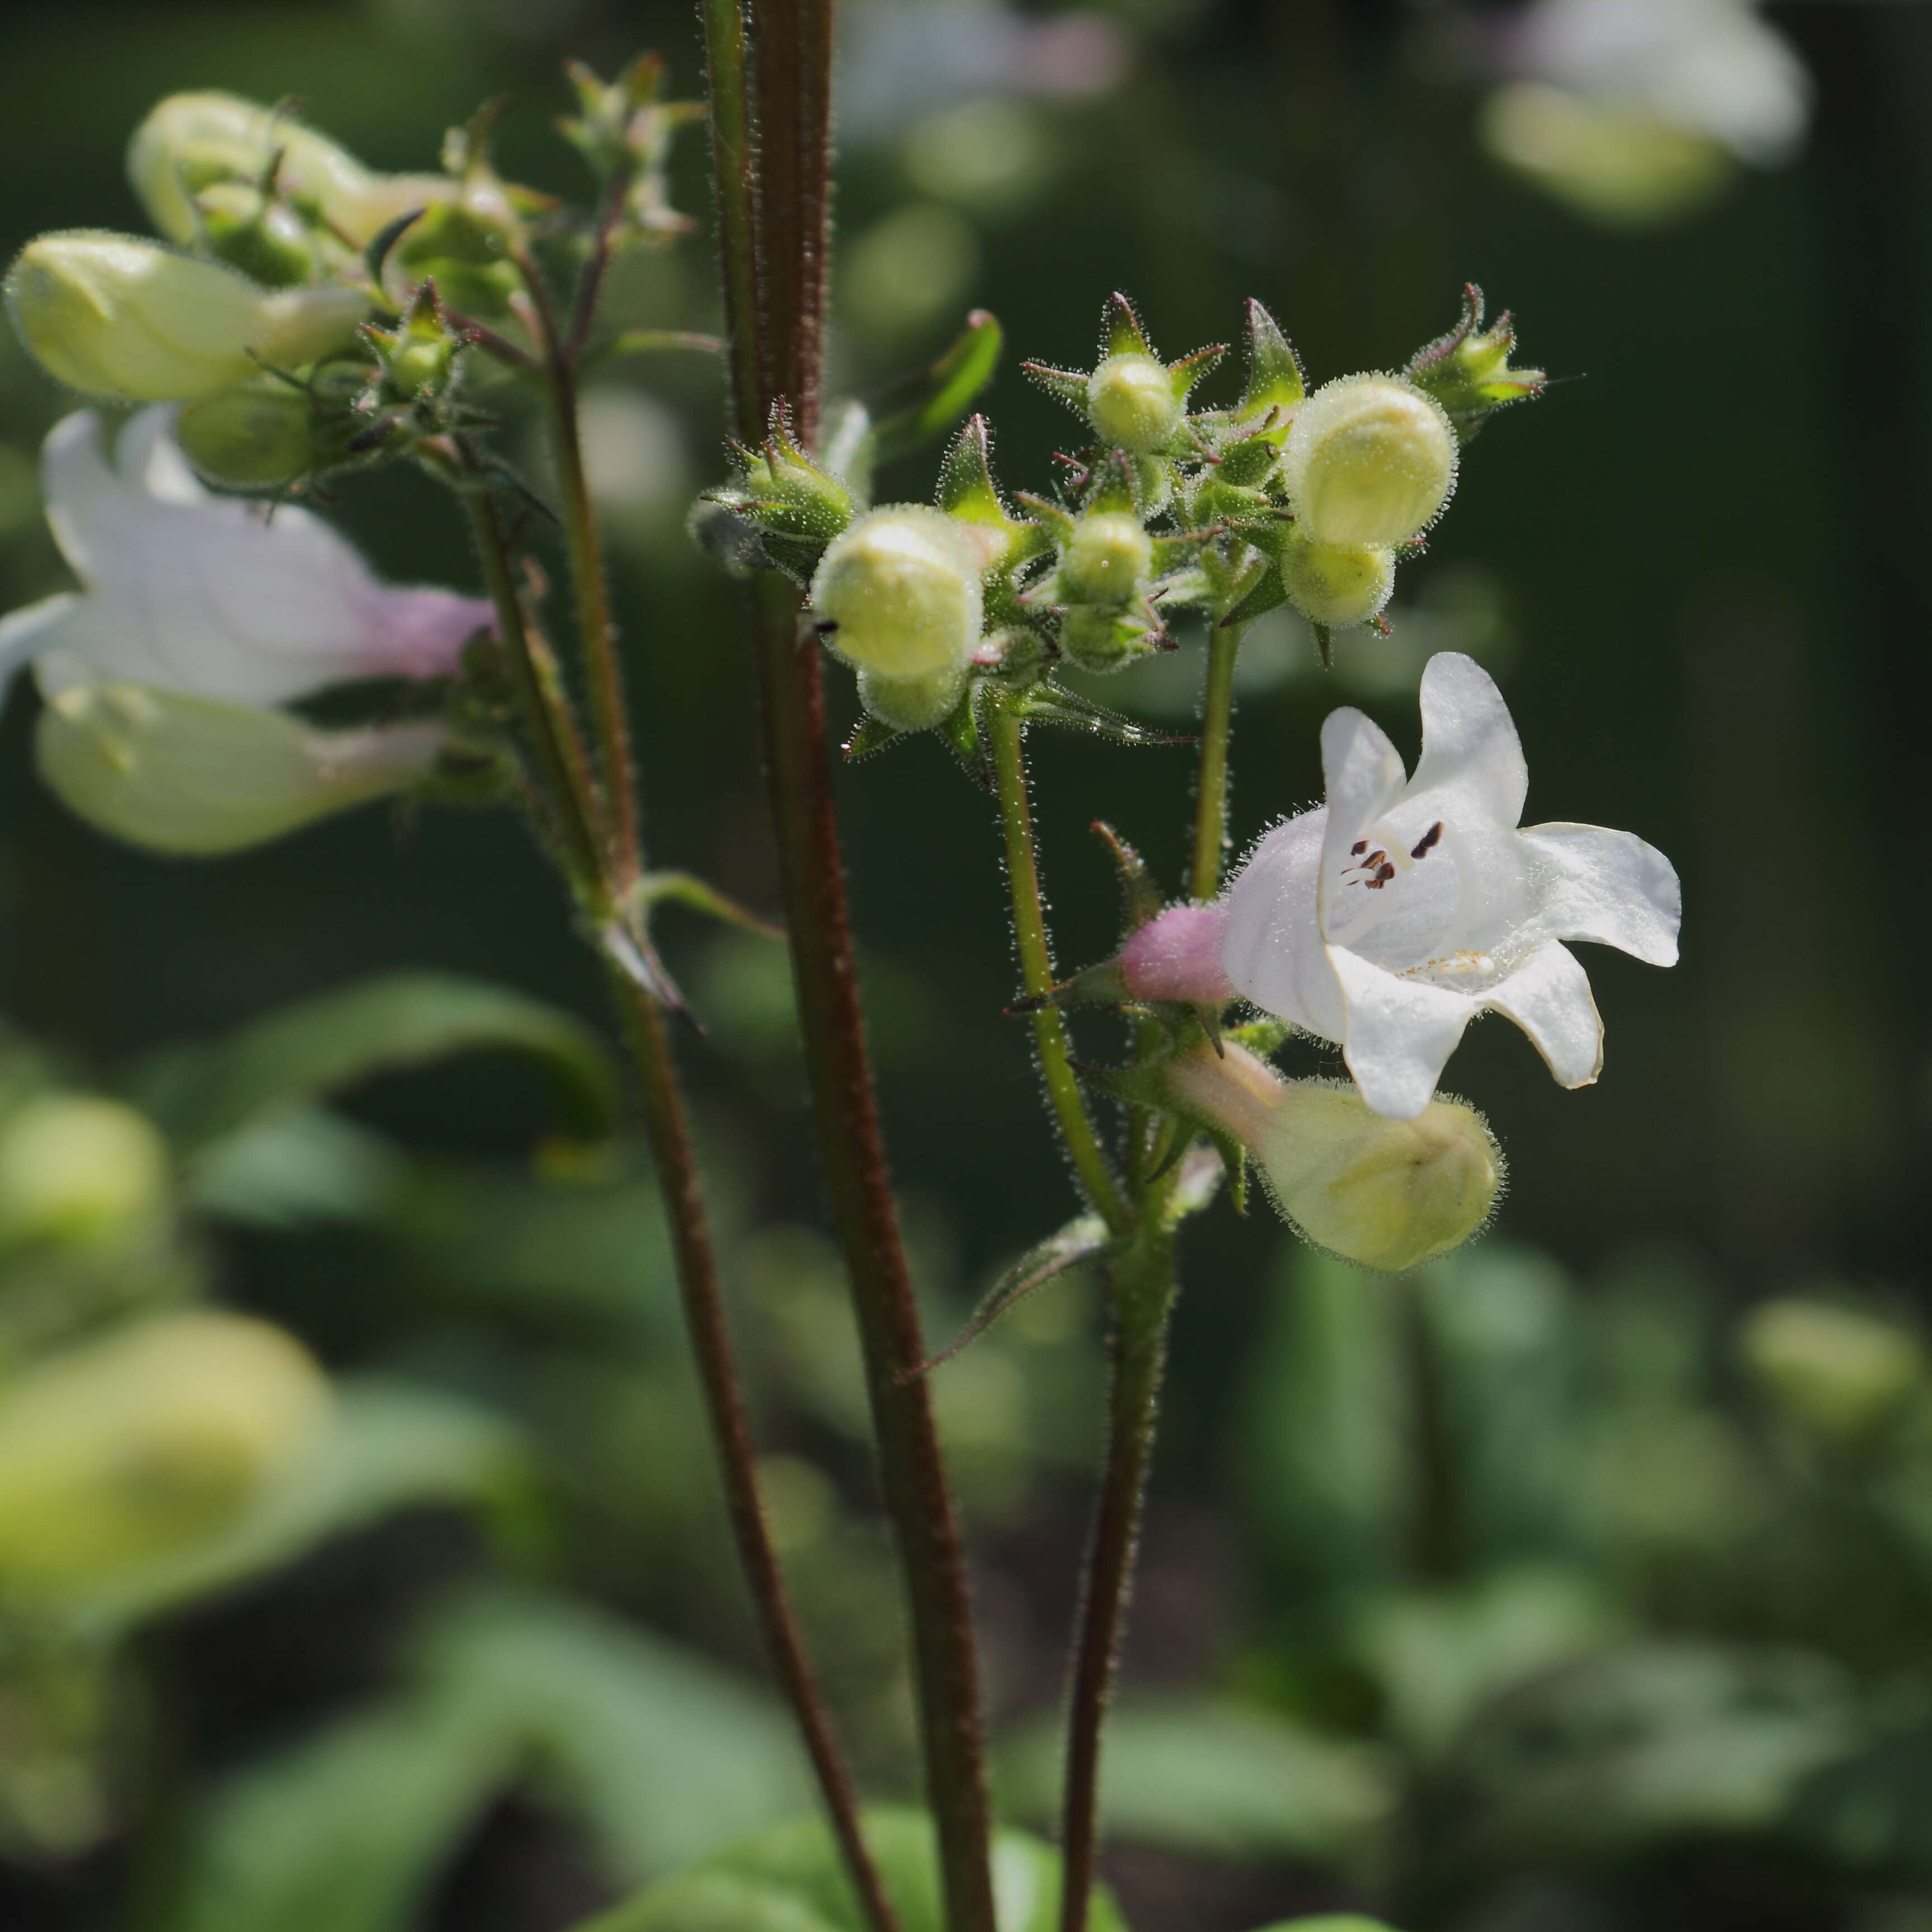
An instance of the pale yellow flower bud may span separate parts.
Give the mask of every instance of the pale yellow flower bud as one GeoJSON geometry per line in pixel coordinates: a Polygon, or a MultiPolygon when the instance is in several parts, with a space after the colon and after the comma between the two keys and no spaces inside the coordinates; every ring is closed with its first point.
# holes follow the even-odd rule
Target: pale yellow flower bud
{"type": "Polygon", "coordinates": [[[325,816],[404,788],[428,775],[444,740],[442,727],[430,722],[351,731],[319,730],[284,711],[220,703],[132,684],[81,684],[50,694],[37,726],[36,755],[40,776],[68,807],[99,830],[152,850],[183,855],[212,855],[267,842],[325,816]]]}
{"type": "Polygon", "coordinates": [[[336,288],[267,292],[222,266],[182,256],[150,242],[104,232],[77,232],[40,236],[22,253],[8,281],[8,303],[20,338],[52,375],[82,391],[102,396],[143,401],[200,399],[249,380],[262,362],[278,368],[303,364],[350,340],[367,304],[351,290],[336,288]]]}
{"type": "Polygon", "coordinates": [[[28,1100],[0,1123],[0,1241],[50,1241],[86,1246],[110,1242],[149,1222],[166,1202],[168,1156],[159,1133],[146,1116],[122,1102],[98,1096],[60,1093],[28,1100]]]}
{"type": "Polygon", "coordinates": [[[1152,569],[1153,542],[1138,518],[1123,512],[1105,512],[1081,518],[1066,544],[1059,568],[1060,589],[1069,600],[1082,603],[1120,604],[1133,597],[1144,585],[1152,569]]]}
{"type": "Polygon", "coordinates": [[[1278,558],[1282,586],[1294,605],[1312,622],[1330,628],[1366,622],[1382,612],[1393,592],[1394,551],[1384,547],[1325,544],[1312,542],[1292,527],[1283,532],[1279,541],[1278,558]]]}
{"type": "Polygon", "coordinates": [[[1180,426],[1185,409],[1167,368],[1155,357],[1136,350],[1108,356],[1096,367],[1088,382],[1087,413],[1097,434],[1108,443],[1135,454],[1151,454],[1166,449],[1180,426]]]}
{"type": "Polygon", "coordinates": [[[1455,483],[1459,442],[1442,405],[1403,380],[1364,374],[1339,380],[1321,388],[1298,409],[1284,450],[1282,473],[1303,536],[1325,544],[1390,546],[1418,535],[1442,510],[1455,483]]]}
{"type": "Polygon", "coordinates": [[[963,666],[910,679],[892,679],[871,670],[862,670],[857,676],[861,703],[868,714],[902,730],[920,730],[939,724],[956,708],[967,682],[967,671],[963,666]]]}
{"type": "Polygon", "coordinates": [[[251,1318],[205,1310],[158,1317],[36,1365],[0,1390],[0,1588],[44,1592],[82,1590],[226,1528],[309,1448],[328,1407],[328,1383],[310,1356],[283,1331],[251,1318]]]}
{"type": "Polygon", "coordinates": [[[856,668],[897,682],[960,672],[978,644],[984,612],[979,554],[964,526],[934,509],[922,506],[894,506],[873,511],[850,525],[828,546],[813,578],[811,598],[828,646],[856,668]]]}
{"type": "Polygon", "coordinates": [[[1165,1069],[1166,1087],[1179,1108],[1232,1136],[1248,1150],[1282,1214],[1312,1244],[1363,1266],[1394,1273],[1412,1268],[1462,1245],[1485,1226],[1502,1186],[1502,1156],[1480,1115],[1459,1100],[1434,1100],[1413,1120],[1393,1120],[1370,1111],[1353,1084],[1315,1081],[1285,1082],[1255,1056],[1230,1043],[1221,1058],[1204,1046],[1178,1055],[1165,1069]]]}

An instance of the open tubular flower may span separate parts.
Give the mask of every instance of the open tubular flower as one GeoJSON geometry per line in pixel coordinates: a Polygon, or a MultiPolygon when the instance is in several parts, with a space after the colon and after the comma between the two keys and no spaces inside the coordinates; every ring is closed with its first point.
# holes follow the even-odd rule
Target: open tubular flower
{"type": "Polygon", "coordinates": [[[1402,379],[1363,374],[1327,383],[1298,407],[1286,443],[1281,470],[1301,534],[1322,544],[1389,547],[1415,536],[1440,513],[1456,482],[1458,441],[1448,415],[1436,400],[1402,379]]]}
{"type": "Polygon", "coordinates": [[[850,526],[827,548],[812,581],[811,596],[822,638],[838,655],[859,670],[896,682],[962,674],[979,642],[984,613],[980,556],[966,526],[928,506],[898,505],[872,511],[850,526]]]}
{"type": "Polygon", "coordinates": [[[45,235],[27,245],[9,276],[7,292],[10,314],[22,340],[51,375],[86,393],[132,401],[196,400],[248,380],[262,367],[298,368],[350,343],[367,304],[356,291],[343,287],[266,290],[219,263],[194,259],[142,239],[94,231],[45,235]]]}
{"type": "Polygon", "coordinates": [[[1392,1120],[1370,1110],[1352,1087],[1322,1081],[1284,1081],[1258,1058],[1231,1042],[1219,1054],[1204,1044],[1184,1051],[1161,1069],[1166,1090],[1178,1110],[1238,1143],[1254,1161],[1280,1212],[1311,1242],[1358,1264],[1393,1272],[1411,1268],[1461,1245],[1486,1224],[1503,1182],[1502,1158],[1481,1117],[1460,1101],[1434,1100],[1412,1120],[1392,1120]]]}
{"type": "Polygon", "coordinates": [[[487,603],[440,589],[394,589],[378,583],[350,543],[320,518],[292,505],[275,509],[209,494],[193,476],[169,435],[170,411],[153,408],[134,418],[122,431],[115,460],[104,454],[97,416],[79,411],[56,425],[43,448],[43,480],[50,522],[62,552],[85,586],[0,618],[0,674],[32,657],[55,688],[100,680],[146,686],[244,706],[277,704],[332,683],[372,676],[434,677],[454,671],[466,640],[491,622],[487,603]]]}
{"type": "Polygon", "coordinates": [[[1353,708],[1331,713],[1321,737],[1328,803],[1286,821],[1264,837],[1227,891],[1221,959],[1229,982],[1257,1006],[1341,1046],[1368,1106],[1391,1118],[1414,1119],[1428,1106],[1442,1070],[1469,1022],[1484,1010],[1503,1012],[1526,1031],[1562,1085],[1592,1083],[1601,1069],[1603,1029],[1584,969],[1564,940],[1606,943],[1656,965],[1675,963],[1680,914],[1679,882],[1668,860],[1633,834],[1562,822],[1519,830],[1528,776],[1517,732],[1493,680],[1468,656],[1444,652],[1430,658],[1420,683],[1424,751],[1412,778],[1382,730],[1353,708]]]}

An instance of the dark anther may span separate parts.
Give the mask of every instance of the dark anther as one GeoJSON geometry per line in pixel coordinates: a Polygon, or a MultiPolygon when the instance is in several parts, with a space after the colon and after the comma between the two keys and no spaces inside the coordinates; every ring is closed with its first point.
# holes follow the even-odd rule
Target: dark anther
{"type": "Polygon", "coordinates": [[[838,631],[839,626],[836,620],[824,620],[815,622],[812,627],[816,635],[822,639],[830,637],[838,631]]]}
{"type": "Polygon", "coordinates": [[[1442,822],[1438,821],[1434,824],[1412,849],[1411,856],[1418,861],[1422,859],[1431,850],[1441,838],[1444,828],[1442,822]]]}
{"type": "Polygon", "coordinates": [[[1368,841],[1365,838],[1355,842],[1351,848],[1352,856],[1360,856],[1367,848],[1368,841]]]}

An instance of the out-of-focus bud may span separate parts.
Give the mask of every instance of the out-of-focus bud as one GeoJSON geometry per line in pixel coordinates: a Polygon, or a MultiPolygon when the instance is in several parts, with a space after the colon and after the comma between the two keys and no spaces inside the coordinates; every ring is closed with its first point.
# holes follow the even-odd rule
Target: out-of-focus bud
{"type": "Polygon", "coordinates": [[[920,730],[938,724],[953,712],[965,689],[968,673],[963,667],[936,670],[916,678],[894,679],[874,670],[862,669],[858,674],[858,691],[862,704],[868,714],[902,731],[920,730]]]}
{"type": "Polygon", "coordinates": [[[278,378],[268,377],[238,386],[183,408],[175,424],[175,440],[198,473],[221,488],[238,490],[271,490],[290,484],[319,466],[314,401],[306,392],[278,378]]]}
{"type": "Polygon", "coordinates": [[[456,200],[433,206],[406,230],[390,256],[391,278],[403,286],[432,278],[442,298],[459,312],[489,320],[506,314],[520,284],[508,249],[515,219],[499,187],[487,179],[456,200]]]}
{"type": "Polygon", "coordinates": [[[430,776],[446,739],[440,723],[413,723],[341,732],[314,729],[287,712],[188,697],[139,685],[87,682],[50,694],[37,725],[36,754],[40,776],[66,805],[98,830],[150,850],[180,855],[216,855],[268,842],[315,820],[410,787],[430,776]]]}
{"type": "Polygon", "coordinates": [[[392,398],[402,401],[440,394],[450,385],[462,342],[446,322],[437,284],[425,281],[414,292],[395,328],[388,331],[365,324],[362,333],[381,361],[385,388],[392,398]]]}
{"type": "Polygon", "coordinates": [[[1108,356],[1101,361],[1087,381],[1086,410],[1096,432],[1107,443],[1136,454],[1154,454],[1167,449],[1179,429],[1184,414],[1184,403],[1167,368],[1151,354],[1130,351],[1108,356]]]}
{"type": "Polygon", "coordinates": [[[1144,590],[1152,568],[1154,544],[1138,518],[1123,512],[1104,512],[1080,518],[1064,549],[1058,567],[1062,593],[1071,601],[1096,604],[1120,604],[1144,590]]]}
{"type": "Polygon", "coordinates": [[[217,1533],[232,1523],[309,1448],[328,1410],[328,1384],[310,1357],[284,1332],[254,1319],[200,1310],[154,1318],[34,1366],[0,1391],[0,1580],[15,1591],[77,1592],[217,1533]]]}
{"type": "Polygon", "coordinates": [[[1768,1395],[1792,1420],[1820,1436],[1843,1444],[1870,1436],[1892,1420],[1924,1382],[1928,1365],[1921,1337],[1897,1322],[1831,1302],[1788,1297],[1762,1303],[1751,1311],[1743,1324],[1740,1343],[1746,1366],[1768,1395]]]}
{"type": "Polygon", "coordinates": [[[10,312],[21,338],[51,374],[82,391],[134,400],[198,400],[248,380],[262,362],[279,368],[304,364],[350,341],[366,304],[354,291],[341,288],[266,291],[224,266],[182,256],[152,242],[95,231],[44,236],[28,245],[14,266],[6,290],[10,312]]]}
{"type": "Polygon", "coordinates": [[[1312,622],[1333,628],[1366,622],[1381,614],[1393,590],[1394,561],[1392,549],[1370,545],[1327,544],[1312,540],[1292,526],[1270,540],[1284,589],[1294,605],[1312,622]]]}
{"type": "Polygon", "coordinates": [[[1220,1054],[1205,1046],[1183,1051],[1160,1069],[1163,1085],[1175,1109],[1240,1143],[1256,1162],[1279,1209],[1308,1240],[1349,1261],[1390,1273],[1412,1268],[1463,1244],[1486,1224],[1502,1186],[1502,1156],[1483,1118],[1462,1102],[1436,1099],[1414,1120],[1392,1120],[1370,1111],[1352,1084],[1282,1080],[1261,1060],[1230,1042],[1220,1054]]]}
{"type": "Polygon", "coordinates": [[[194,197],[217,182],[261,184],[272,170],[283,196],[313,212],[354,248],[360,249],[391,220],[406,212],[454,197],[457,184],[443,177],[388,176],[372,172],[333,142],[286,115],[224,92],[205,92],[172,94],[159,103],[133,135],[128,155],[128,178],[160,232],[176,242],[192,243],[200,232],[194,197]]]}
{"type": "Polygon", "coordinates": [[[237,182],[214,184],[196,198],[204,242],[209,253],[256,282],[271,287],[298,286],[310,280],[320,259],[310,232],[291,208],[263,194],[259,188],[237,182]]]}
{"type": "Polygon", "coordinates": [[[856,668],[895,681],[921,680],[962,671],[978,644],[984,614],[980,555],[966,526],[928,506],[901,504],[874,510],[852,524],[826,550],[812,580],[810,596],[829,647],[856,668]]]}
{"type": "MultiPolygon", "coordinates": [[[[846,483],[808,456],[780,422],[760,450],[736,449],[742,475],[734,486],[707,493],[707,498],[748,525],[763,537],[764,560],[808,581],[830,544],[851,524],[856,507],[846,483]]],[[[714,522],[707,530],[694,521],[693,531],[733,570],[732,556],[741,548],[714,522]]]]}
{"type": "Polygon", "coordinates": [[[1143,616],[1108,604],[1079,604],[1070,607],[1062,616],[1058,640],[1065,656],[1079,669],[1094,674],[1109,675],[1156,650],[1162,634],[1143,616]]]}
{"type": "Polygon", "coordinates": [[[1481,290],[1472,284],[1466,287],[1457,326],[1418,352],[1404,371],[1408,380],[1441,403],[1464,440],[1495,410],[1538,394],[1548,382],[1544,370],[1510,368],[1508,362],[1516,339],[1507,310],[1490,328],[1484,328],[1484,301],[1481,290]]]}
{"type": "Polygon", "coordinates": [[[105,1246],[151,1222],[167,1197],[167,1156],[160,1135],[146,1116],[117,1100],[79,1094],[58,1094],[30,1099],[0,1123],[0,1242],[105,1246]]]}
{"type": "Polygon", "coordinates": [[[1302,534],[1318,543],[1389,547],[1416,536],[1432,520],[1445,504],[1456,479],[1458,446],[1454,430],[1440,403],[1404,380],[1382,375],[1363,374],[1328,383],[1298,407],[1285,446],[1282,472],[1302,534]]]}

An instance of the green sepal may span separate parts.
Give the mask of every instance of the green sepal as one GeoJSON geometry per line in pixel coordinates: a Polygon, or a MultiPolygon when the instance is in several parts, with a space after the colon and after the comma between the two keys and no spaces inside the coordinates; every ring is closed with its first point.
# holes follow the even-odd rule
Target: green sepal
{"type": "Polygon", "coordinates": [[[416,208],[397,216],[382,227],[370,240],[364,250],[364,264],[370,282],[376,289],[381,289],[382,274],[388,256],[404,232],[426,212],[426,206],[416,208]]]}
{"type": "Polygon", "coordinates": [[[1194,387],[1224,358],[1228,350],[1225,344],[1205,346],[1168,366],[1168,374],[1176,399],[1184,404],[1194,387]]]}
{"type": "Polygon", "coordinates": [[[1215,591],[1204,571],[1197,566],[1175,572],[1158,586],[1153,593],[1154,600],[1159,607],[1196,607],[1212,608],[1216,600],[1215,591]]]}
{"type": "Polygon", "coordinates": [[[1124,921],[1124,939],[1157,917],[1164,904],[1163,896],[1141,854],[1104,820],[1095,820],[1090,829],[1106,845],[1114,866],[1122,896],[1124,921]]]}
{"type": "Polygon", "coordinates": [[[866,713],[842,747],[842,754],[847,761],[855,761],[871,757],[894,743],[916,736],[866,713]]]}
{"type": "Polygon", "coordinates": [[[782,940],[787,937],[784,928],[751,911],[696,874],[683,871],[670,870],[645,873],[626,896],[623,910],[646,922],[658,905],[667,902],[676,902],[716,920],[760,936],[782,940]]]}
{"type": "Polygon", "coordinates": [[[1088,375],[1028,360],[1020,365],[1023,374],[1053,397],[1070,405],[1084,418],[1087,406],[1088,380],[1088,375]]]}
{"type": "Polygon", "coordinates": [[[964,331],[933,364],[887,389],[868,406],[872,422],[872,461],[882,465],[913,452],[942,434],[967,410],[992,379],[1004,347],[1004,331],[991,312],[976,309],[968,316],[964,331]]]}
{"type": "Polygon", "coordinates": [[[1035,520],[1048,531],[1055,545],[1063,548],[1072,538],[1077,524],[1077,518],[1063,506],[1034,493],[1023,491],[1017,493],[1017,500],[1034,514],[1035,520]]]}
{"type": "Polygon", "coordinates": [[[1334,667],[1331,629],[1329,626],[1310,620],[1310,628],[1321,666],[1324,671],[1332,670],[1334,667]]]}
{"type": "Polygon", "coordinates": [[[1010,514],[990,470],[990,435],[985,417],[976,413],[962,426],[942,463],[936,496],[937,506],[947,514],[964,522],[1000,532],[1006,540],[1002,552],[987,568],[1005,574],[1052,547],[1052,534],[1042,525],[1010,514]]]}
{"type": "Polygon", "coordinates": [[[1042,680],[1008,700],[1016,706],[1022,721],[1071,730],[1126,746],[1178,746],[1196,742],[1192,736],[1159,732],[1047,680],[1042,680]]]}
{"type": "Polygon", "coordinates": [[[1230,628],[1244,626],[1288,601],[1278,568],[1270,561],[1238,603],[1220,620],[1223,626],[1230,628]]]}
{"type": "Polygon", "coordinates": [[[1091,489],[1082,506],[1084,514],[1138,514],[1142,508],[1141,495],[1134,467],[1124,452],[1112,452],[1096,473],[1091,489]]]}
{"type": "Polygon", "coordinates": [[[1288,413],[1306,394],[1305,376],[1294,348],[1264,306],[1251,298],[1246,304],[1248,378],[1240,409],[1242,417],[1247,419],[1272,410],[1280,412],[1276,420],[1268,424],[1265,434],[1277,443],[1286,434],[1288,413]]]}
{"type": "Polygon", "coordinates": [[[901,1376],[902,1384],[925,1376],[957,1355],[1022,1299],[1059,1276],[1084,1263],[1108,1260],[1125,1250],[1125,1240],[1109,1238],[1105,1222],[1096,1214],[1082,1215],[1031,1248],[1002,1274],[981,1300],[960,1334],[946,1348],[901,1376]]]}
{"type": "Polygon", "coordinates": [[[1010,1015],[1026,1015],[1040,1011],[1088,1004],[1118,1006],[1136,1004],[1126,987],[1118,960],[1108,960],[1082,969],[1042,994],[1026,996],[1010,1003],[1004,1010],[1010,1015]]]}
{"type": "Polygon", "coordinates": [[[1256,490],[1268,481],[1280,460],[1280,442],[1270,433],[1263,432],[1233,438],[1222,447],[1216,478],[1222,484],[1256,490]]]}
{"type": "Polygon", "coordinates": [[[1270,1058],[1297,1030],[1291,1022],[1270,1016],[1261,1017],[1228,1030],[1225,1037],[1263,1059],[1270,1058]]]}
{"type": "Polygon", "coordinates": [[[1190,498],[1190,520],[1197,527],[1223,526],[1244,531],[1270,530],[1281,521],[1276,507],[1262,489],[1241,485],[1218,470],[1203,476],[1190,498]]]}
{"type": "Polygon", "coordinates": [[[1465,286],[1459,320],[1453,328],[1417,352],[1403,371],[1408,380],[1436,399],[1447,411],[1461,439],[1466,441],[1496,410],[1534,397],[1547,385],[1547,376],[1540,370],[1512,370],[1508,362],[1516,339],[1508,310],[1487,329],[1484,329],[1484,301],[1480,289],[1472,283],[1465,286]]]}
{"type": "Polygon", "coordinates": [[[970,680],[958,706],[935,728],[940,738],[969,778],[982,788],[990,789],[994,782],[990,753],[986,744],[979,716],[978,700],[982,680],[970,680]]]}
{"type": "Polygon", "coordinates": [[[1155,351],[1131,300],[1118,290],[1109,296],[1103,310],[1100,339],[1101,358],[1125,353],[1138,353],[1154,357],[1155,351]]]}

